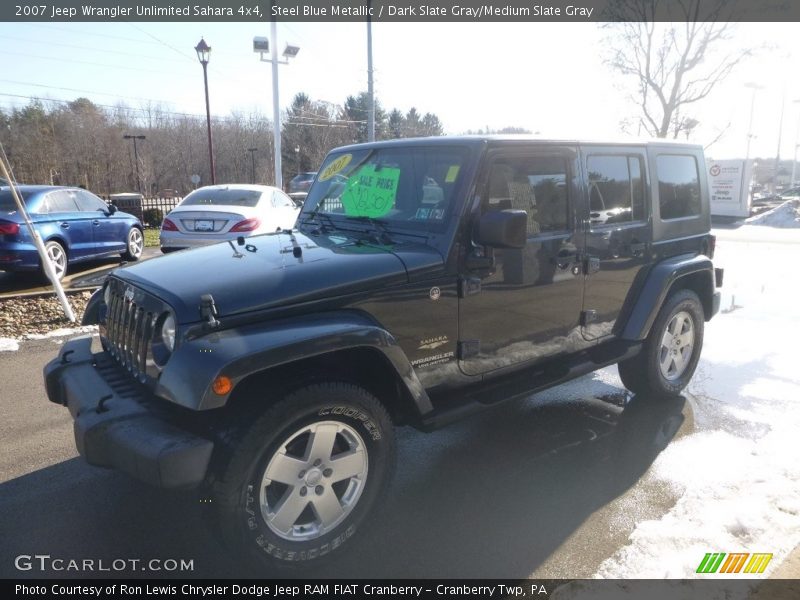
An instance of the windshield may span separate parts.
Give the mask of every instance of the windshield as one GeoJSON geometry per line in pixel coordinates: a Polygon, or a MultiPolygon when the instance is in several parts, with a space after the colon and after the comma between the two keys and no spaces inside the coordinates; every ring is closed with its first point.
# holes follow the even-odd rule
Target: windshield
{"type": "Polygon", "coordinates": [[[262,195],[261,191],[253,190],[226,188],[214,188],[210,189],[200,189],[190,193],[181,204],[183,206],[198,205],[224,205],[246,207],[255,207],[262,195]]]}
{"type": "Polygon", "coordinates": [[[455,202],[455,191],[467,159],[468,149],[456,147],[396,147],[333,153],[326,158],[304,205],[303,216],[314,214],[338,215],[347,218],[365,217],[380,220],[388,224],[410,226],[426,229],[440,229],[455,202]]]}

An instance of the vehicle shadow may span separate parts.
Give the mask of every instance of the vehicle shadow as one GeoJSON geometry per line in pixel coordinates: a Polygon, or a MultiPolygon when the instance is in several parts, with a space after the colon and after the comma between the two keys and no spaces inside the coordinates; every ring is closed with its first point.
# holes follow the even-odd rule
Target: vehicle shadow
{"type": "MultiPolygon", "coordinates": [[[[390,494],[374,523],[344,555],[312,575],[322,577],[367,578],[525,578],[547,559],[588,517],[633,486],[683,425],[689,407],[684,398],[650,401],[608,386],[612,393],[572,401],[532,399],[496,408],[431,435],[408,429],[398,431],[398,469],[390,494]]],[[[215,578],[257,576],[231,557],[201,524],[204,507],[193,494],[158,491],[115,472],[89,467],[77,457],[0,485],[0,526],[3,542],[0,552],[0,577],[167,576],[215,578]],[[140,572],[130,569],[93,572],[18,570],[13,566],[18,555],[47,554],[65,559],[102,558],[107,566],[115,559],[193,559],[194,570],[189,572],[140,572]]]]}
{"type": "MultiPolygon", "coordinates": [[[[129,263],[117,256],[112,256],[84,262],[70,264],[67,274],[62,282],[66,290],[101,286],[110,272],[119,267],[134,263],[129,263]]],[[[40,273],[28,272],[22,272],[16,273],[0,271],[0,294],[9,295],[43,291],[53,291],[50,283],[40,273]]],[[[160,248],[146,247],[139,262],[161,256],[160,248]]]]}

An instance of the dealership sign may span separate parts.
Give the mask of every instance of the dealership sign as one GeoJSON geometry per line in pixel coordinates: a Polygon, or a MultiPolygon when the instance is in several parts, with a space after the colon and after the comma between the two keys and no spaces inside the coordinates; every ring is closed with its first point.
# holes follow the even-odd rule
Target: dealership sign
{"type": "Polygon", "coordinates": [[[751,162],[742,160],[723,160],[708,162],[709,168],[708,172],[712,215],[745,217],[749,216],[750,208],[750,196],[751,162]]]}

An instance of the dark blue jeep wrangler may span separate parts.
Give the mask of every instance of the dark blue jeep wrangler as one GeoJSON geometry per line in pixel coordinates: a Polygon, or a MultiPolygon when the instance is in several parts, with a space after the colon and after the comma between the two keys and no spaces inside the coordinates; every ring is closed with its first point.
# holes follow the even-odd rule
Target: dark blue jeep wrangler
{"type": "Polygon", "coordinates": [[[196,488],[205,496],[224,539],[263,566],[312,565],[346,546],[387,491],[395,457],[394,425],[409,425],[429,431],[496,403],[522,397],[617,362],[625,386],[650,398],[680,394],[694,373],[703,343],[704,323],[718,311],[722,271],[714,269],[705,163],[701,146],[659,141],[626,144],[547,141],[513,137],[439,138],[362,144],[333,150],[324,161],[294,229],[178,253],[116,270],[88,304],[83,323],[99,323],[101,349],[88,337],[71,340],[45,369],[48,397],[68,408],[74,418],[77,448],[90,464],[117,468],[152,484],[169,488],[196,488]]]}

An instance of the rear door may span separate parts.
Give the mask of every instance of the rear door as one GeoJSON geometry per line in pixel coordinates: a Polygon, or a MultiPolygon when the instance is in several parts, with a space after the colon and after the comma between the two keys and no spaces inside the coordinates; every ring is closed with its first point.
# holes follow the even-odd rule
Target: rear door
{"type": "Polygon", "coordinates": [[[586,272],[583,307],[582,332],[585,339],[595,341],[615,333],[631,290],[645,273],[643,269],[649,264],[652,250],[652,235],[647,165],[646,148],[641,146],[583,146],[581,155],[586,181],[585,193],[588,199],[588,210],[586,244],[586,272]]]}
{"type": "Polygon", "coordinates": [[[578,220],[580,193],[576,183],[579,168],[577,148],[567,146],[547,146],[527,144],[502,148],[490,154],[477,188],[481,199],[481,213],[509,209],[522,209],[528,213],[527,242],[523,249],[494,250],[495,268],[480,269],[465,260],[459,315],[459,353],[461,370],[469,376],[535,362],[573,349],[574,341],[582,341],[579,330],[583,280],[580,259],[584,243],[582,226],[578,220]]]}
{"type": "Polygon", "coordinates": [[[77,203],[77,196],[75,190],[56,190],[47,195],[46,202],[49,220],[54,223],[59,236],[66,242],[69,261],[90,257],[95,253],[94,249],[92,215],[80,210],[77,203]]]}
{"type": "Polygon", "coordinates": [[[279,190],[274,190],[271,200],[265,196],[260,200],[259,207],[262,203],[265,207],[270,223],[274,225],[269,229],[275,229],[279,227],[283,229],[289,229],[293,227],[296,221],[299,209],[289,196],[279,190]]]}

